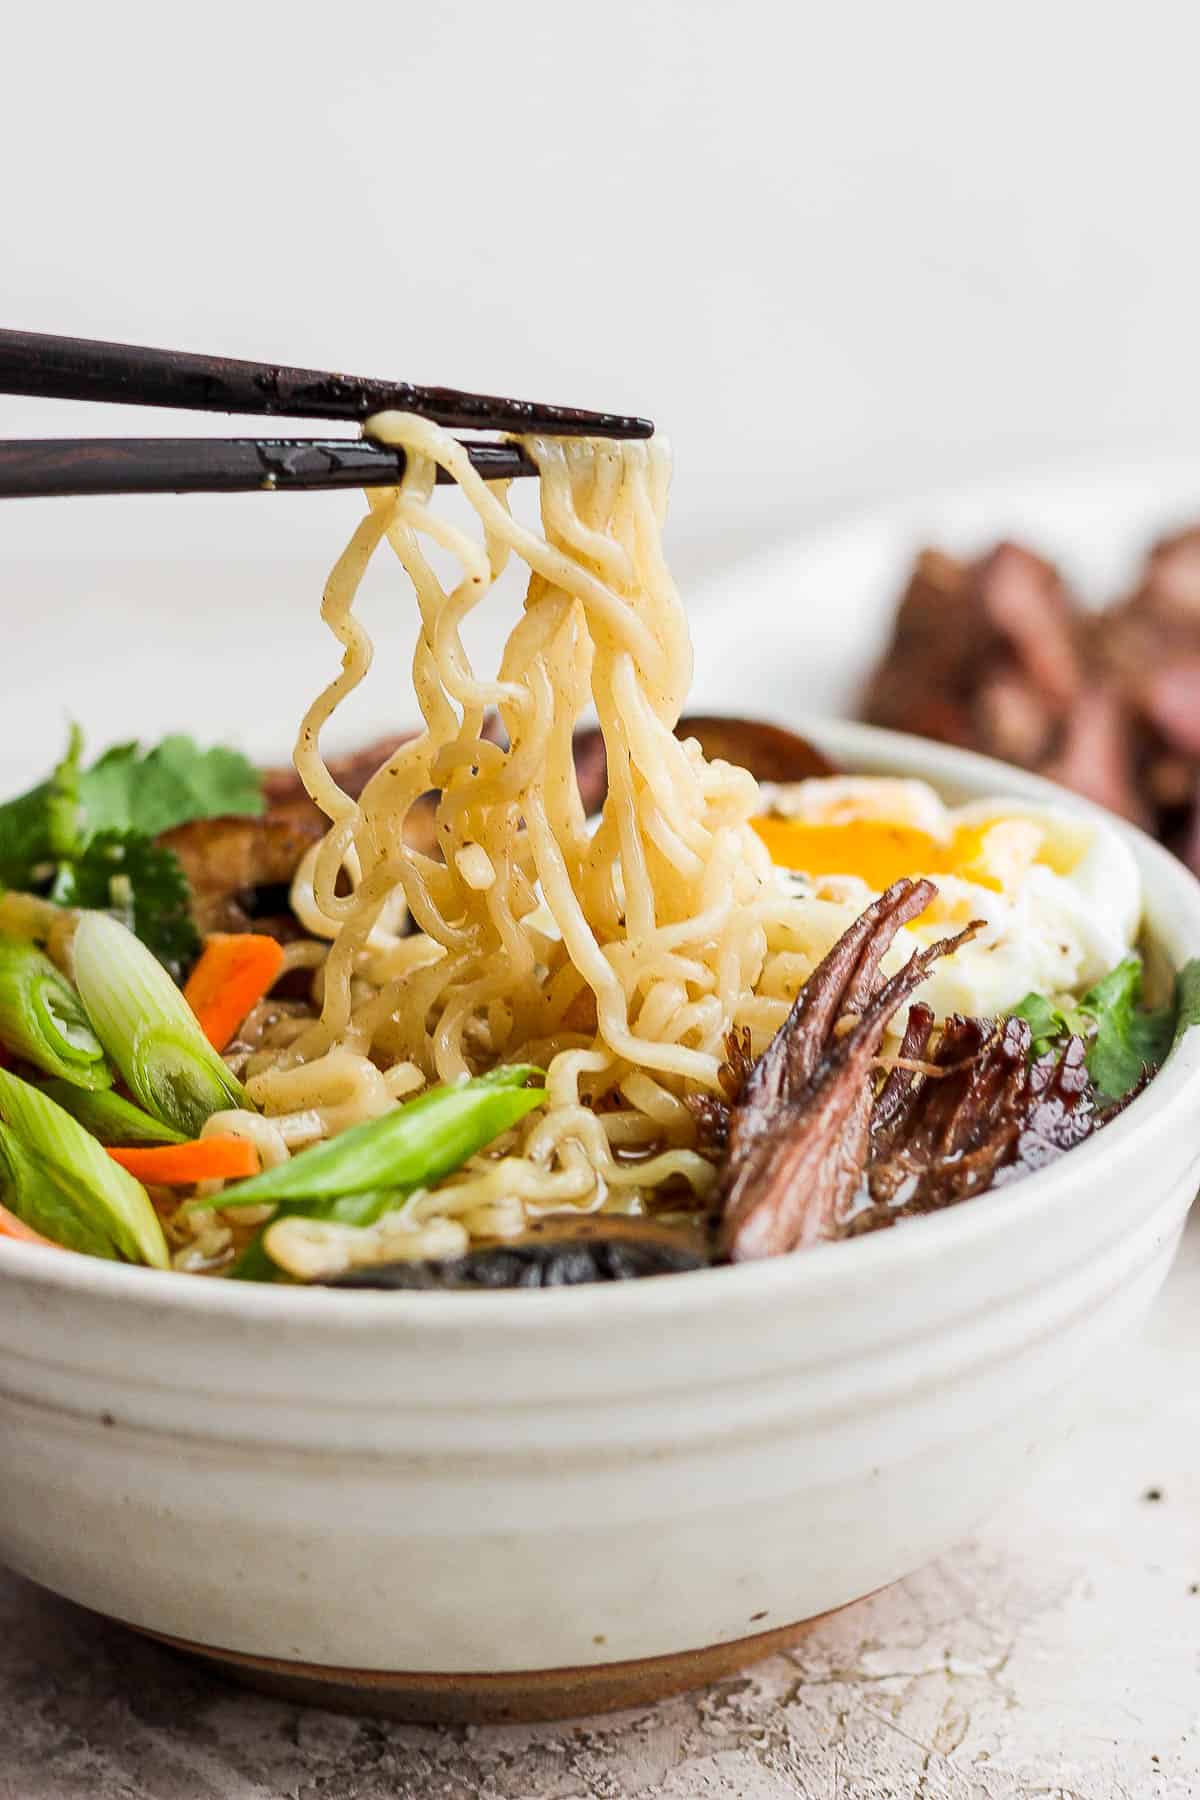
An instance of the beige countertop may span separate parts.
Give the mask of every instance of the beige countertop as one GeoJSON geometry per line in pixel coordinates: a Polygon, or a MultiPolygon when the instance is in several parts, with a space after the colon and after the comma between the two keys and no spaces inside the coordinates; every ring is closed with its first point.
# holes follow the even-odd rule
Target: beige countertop
{"type": "Polygon", "coordinates": [[[1200,1219],[1196,1220],[1147,1329],[1101,1376],[1096,1414],[1008,1511],[930,1569],[818,1626],[798,1649],[705,1691],[650,1709],[552,1727],[440,1731],[338,1717],[247,1696],[169,1653],[0,1573],[0,1800],[480,1800],[961,1800],[1180,1800],[1200,1792],[1200,1219]]]}

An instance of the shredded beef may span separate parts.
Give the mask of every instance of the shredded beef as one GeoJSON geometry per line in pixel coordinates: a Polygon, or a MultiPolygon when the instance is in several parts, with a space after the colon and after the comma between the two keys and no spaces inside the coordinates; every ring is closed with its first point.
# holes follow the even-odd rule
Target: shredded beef
{"type": "Polygon", "coordinates": [[[888,1021],[921,983],[935,959],[956,949],[977,927],[916,953],[897,974],[881,982],[878,965],[901,927],[925,910],[937,891],[928,880],[903,880],[893,885],[856,920],[806,982],[780,1031],[752,1070],[731,1115],[721,1186],[720,1250],[736,1261],[780,1254],[829,1235],[859,1185],[868,1147],[874,1066],[888,1021]]]}
{"type": "Polygon", "coordinates": [[[876,723],[977,749],[1033,767],[1053,750],[1062,721],[1084,687],[1080,612],[1052,565],[1017,544],[1002,543],[975,563],[965,563],[933,550],[920,554],[899,606],[891,644],[872,680],[864,701],[864,716],[876,723]]]}
{"type": "Polygon", "coordinates": [[[1047,775],[1150,830],[1200,874],[1200,526],[1153,545],[1132,594],[1099,613],[1081,606],[1051,564],[1024,547],[1005,542],[970,564],[929,549],[918,557],[896,614],[891,642],[864,695],[862,713],[869,721],[978,750],[1047,775]]]}
{"type": "Polygon", "coordinates": [[[728,1103],[716,1096],[706,1093],[685,1096],[685,1104],[695,1120],[697,1129],[697,1148],[710,1155],[722,1155],[727,1148],[731,1121],[731,1109],[728,1103]]]}
{"type": "Polygon", "coordinates": [[[1026,1021],[950,1017],[938,1028],[928,1005],[912,1004],[897,1053],[879,1056],[886,1025],[919,985],[935,959],[956,949],[977,927],[916,953],[899,973],[882,982],[878,965],[899,928],[927,906],[934,890],[927,880],[896,883],[856,921],[806,983],[783,1026],[745,1080],[727,1112],[719,1099],[705,1115],[724,1131],[719,1249],[735,1261],[782,1254],[812,1243],[889,1226],[901,1217],[938,1210],[1041,1166],[1077,1145],[1105,1120],[1095,1112],[1082,1039],[1073,1036],[1062,1051],[1030,1064],[1031,1032],[1026,1021]]]}

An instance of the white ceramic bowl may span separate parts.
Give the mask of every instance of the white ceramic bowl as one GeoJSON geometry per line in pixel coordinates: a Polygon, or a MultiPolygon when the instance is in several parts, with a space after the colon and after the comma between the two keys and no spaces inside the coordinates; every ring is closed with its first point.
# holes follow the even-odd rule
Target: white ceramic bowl
{"type": "MultiPolygon", "coordinates": [[[[436,1295],[261,1289],[148,1272],[0,1242],[0,1554],[19,1571],[74,1600],[147,1630],[417,1716],[525,1716],[594,1708],[684,1685],[781,1643],[797,1625],[895,1579],[947,1548],[1015,1486],[1070,1417],[1096,1361],[1147,1309],[1173,1254],[1200,1166],[1200,1030],[1118,1120],[1051,1168],[1004,1189],[881,1234],[762,1264],[568,1291],[436,1295]]],[[[1038,781],[968,755],[855,726],[820,724],[812,734],[848,765],[928,777],[952,797],[1009,791],[1090,810],[1038,781]]],[[[1200,953],[1200,885],[1158,847],[1131,830],[1153,935],[1175,962],[1200,953]]]]}

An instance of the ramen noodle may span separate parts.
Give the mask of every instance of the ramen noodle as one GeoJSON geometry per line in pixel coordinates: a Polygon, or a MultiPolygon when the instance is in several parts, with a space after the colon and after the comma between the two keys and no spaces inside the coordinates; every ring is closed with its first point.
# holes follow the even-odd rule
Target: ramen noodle
{"type": "Polygon", "coordinates": [[[530,1061],[546,1069],[547,1107],[504,1146],[478,1158],[413,1209],[420,1219],[453,1218],[481,1236],[516,1231],[531,1217],[562,1206],[637,1211],[659,1189],[704,1196],[715,1178],[711,1159],[699,1153],[687,1093],[717,1092],[728,1031],[746,1025],[760,1047],[785,1016],[789,984],[771,979],[772,957],[788,955],[788,903],[773,882],[767,851],[749,824],[758,797],[754,779],[673,736],[692,673],[687,623],[661,549],[670,461],[662,443],[528,439],[523,446],[540,470],[542,532],[526,528],[510,512],[507,484],[484,482],[446,431],[415,417],[390,412],[370,420],[369,435],[405,450],[407,471],[398,489],[377,492],[324,590],[323,618],[343,649],[342,669],[307,710],[296,742],[296,769],[331,824],[322,844],[302,861],[291,892],[297,919],[329,948],[319,972],[320,1018],[271,1030],[248,1065],[248,1092],[285,1143],[307,1141],[383,1111],[424,1086],[505,1062],[530,1061]],[[420,622],[411,675],[425,730],[395,752],[354,801],[334,782],[321,752],[322,729],[369,671],[373,647],[354,605],[368,563],[386,543],[416,591],[420,622]],[[475,672],[462,631],[513,555],[529,568],[525,600],[494,677],[475,672]],[[572,730],[593,707],[607,748],[608,790],[598,821],[585,818],[572,757],[572,730]],[[474,535],[449,522],[432,507],[437,468],[450,472],[478,518],[474,535]],[[405,842],[405,816],[428,790],[437,789],[437,860],[405,842]],[[435,549],[456,559],[458,578],[444,584],[432,564],[435,549]],[[480,736],[489,712],[499,716],[507,747],[480,736]]]}

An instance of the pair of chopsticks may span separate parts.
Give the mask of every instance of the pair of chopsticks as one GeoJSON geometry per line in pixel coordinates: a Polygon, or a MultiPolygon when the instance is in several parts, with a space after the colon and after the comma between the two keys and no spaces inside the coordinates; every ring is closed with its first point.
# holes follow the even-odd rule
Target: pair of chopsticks
{"type": "MultiPolygon", "coordinates": [[[[652,436],[653,424],[640,418],[482,395],[449,389],[136,346],[0,329],[0,393],[217,412],[360,421],[385,408],[410,411],[452,429],[636,439],[652,436]]],[[[257,438],[43,439],[0,441],[0,498],[101,494],[323,489],[395,485],[404,473],[404,451],[360,438],[257,438]]],[[[537,474],[519,446],[505,441],[472,440],[465,444],[472,464],[487,480],[537,474]]]]}

